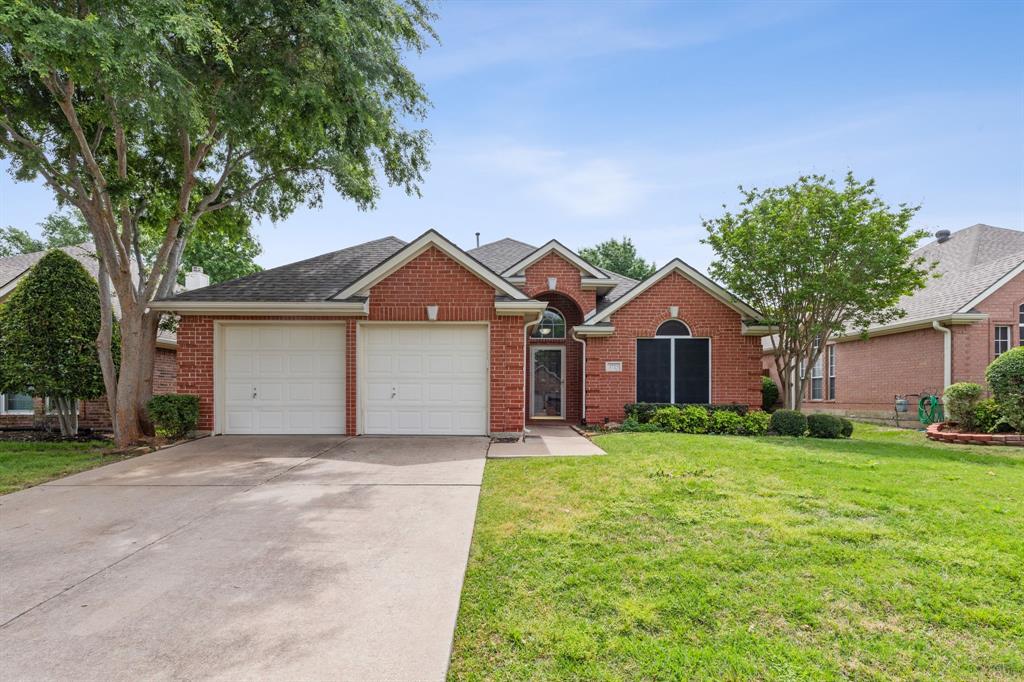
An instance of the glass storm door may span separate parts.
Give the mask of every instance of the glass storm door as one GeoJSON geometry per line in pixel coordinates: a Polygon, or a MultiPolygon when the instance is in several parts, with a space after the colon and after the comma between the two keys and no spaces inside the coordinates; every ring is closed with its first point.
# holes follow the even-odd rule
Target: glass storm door
{"type": "Polygon", "coordinates": [[[534,346],[531,352],[531,373],[532,377],[531,396],[531,418],[564,418],[564,347],[534,346]]]}

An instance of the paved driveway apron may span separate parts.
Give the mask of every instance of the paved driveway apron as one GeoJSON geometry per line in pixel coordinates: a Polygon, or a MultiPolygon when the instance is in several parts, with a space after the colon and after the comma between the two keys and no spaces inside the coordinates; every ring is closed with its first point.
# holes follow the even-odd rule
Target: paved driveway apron
{"type": "Polygon", "coordinates": [[[445,676],[487,448],[486,438],[260,437],[213,437],[105,467],[0,498],[0,666],[4,679],[140,679],[437,680],[445,676]]]}

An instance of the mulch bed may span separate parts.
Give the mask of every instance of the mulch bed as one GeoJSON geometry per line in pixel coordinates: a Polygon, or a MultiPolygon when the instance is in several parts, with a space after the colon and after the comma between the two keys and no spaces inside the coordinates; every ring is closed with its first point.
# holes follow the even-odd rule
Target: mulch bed
{"type": "Polygon", "coordinates": [[[95,432],[89,429],[80,429],[77,435],[68,437],[62,436],[59,431],[52,431],[24,429],[13,429],[9,430],[0,430],[0,441],[33,442],[84,442],[110,439],[110,434],[95,432]]]}

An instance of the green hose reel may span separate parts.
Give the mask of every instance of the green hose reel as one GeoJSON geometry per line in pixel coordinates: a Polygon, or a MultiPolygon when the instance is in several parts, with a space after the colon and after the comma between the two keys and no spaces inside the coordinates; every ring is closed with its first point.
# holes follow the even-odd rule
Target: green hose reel
{"type": "Polygon", "coordinates": [[[926,426],[933,423],[941,422],[944,420],[943,411],[943,407],[938,396],[934,395],[922,395],[918,404],[918,412],[919,420],[926,426]]]}

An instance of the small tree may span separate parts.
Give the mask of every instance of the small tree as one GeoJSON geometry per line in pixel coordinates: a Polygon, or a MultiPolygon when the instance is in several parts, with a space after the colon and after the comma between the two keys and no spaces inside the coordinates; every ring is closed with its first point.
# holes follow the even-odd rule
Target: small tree
{"type": "Polygon", "coordinates": [[[653,262],[649,263],[638,256],[636,249],[630,238],[624,236],[622,240],[610,239],[594,246],[580,249],[579,254],[585,260],[594,265],[624,276],[639,280],[646,278],[655,272],[656,268],[653,262]]]}
{"type": "Polygon", "coordinates": [[[60,250],[53,250],[46,254],[19,283],[0,311],[0,390],[48,397],[58,416],[62,435],[76,434],[75,399],[93,399],[103,394],[104,384],[95,343],[100,326],[100,309],[97,283],[80,263],[60,250]]]}
{"type": "Polygon", "coordinates": [[[739,211],[703,221],[709,235],[703,241],[712,247],[717,257],[709,273],[762,313],[774,332],[770,339],[786,408],[799,409],[805,380],[826,346],[822,341],[835,334],[859,331],[900,318],[904,313],[897,305],[900,298],[924,286],[930,272],[921,258],[912,258],[913,248],[928,233],[908,228],[918,208],[901,204],[894,210],[875,195],[874,181],[860,182],[849,172],[841,188],[832,180],[819,175],[801,177],[793,184],[778,188],[743,190],[739,211]]]}

